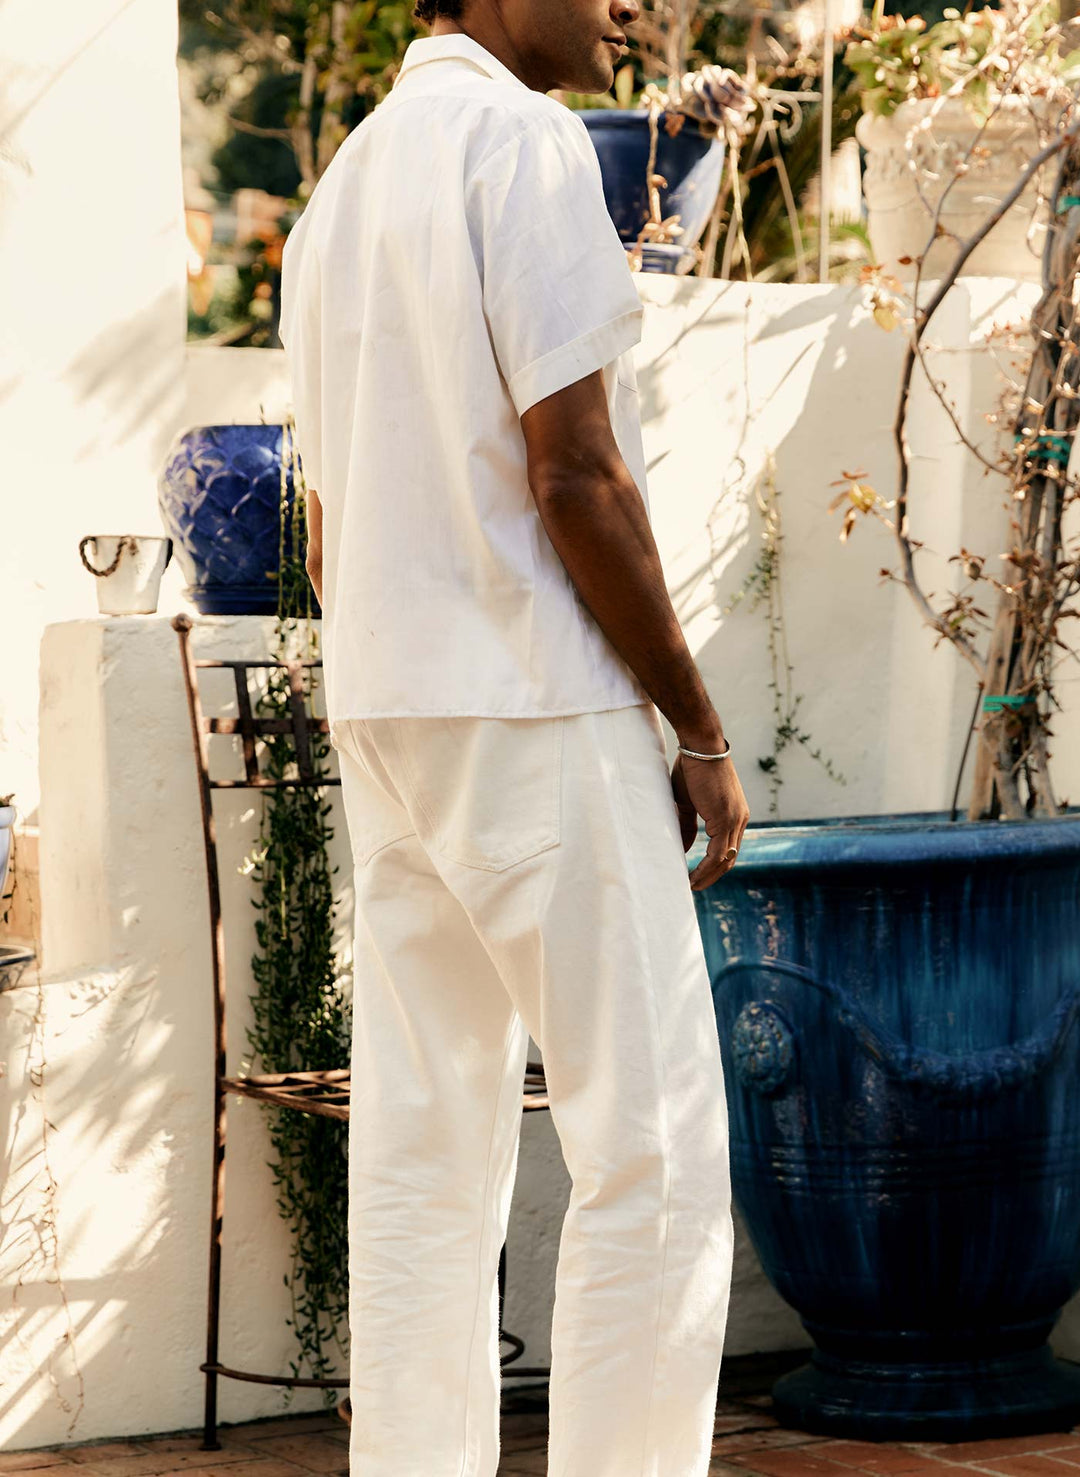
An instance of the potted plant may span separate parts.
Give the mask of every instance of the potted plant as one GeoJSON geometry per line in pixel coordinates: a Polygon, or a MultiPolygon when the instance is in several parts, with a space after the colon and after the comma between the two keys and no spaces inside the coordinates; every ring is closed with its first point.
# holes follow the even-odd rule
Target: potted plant
{"type": "Polygon", "coordinates": [[[228,424],[192,427],[178,436],[169,451],[159,479],[159,510],[188,583],[186,594],[203,614],[275,614],[278,609],[278,585],[282,563],[282,539],[298,538],[302,551],[307,545],[302,490],[298,509],[295,489],[300,462],[289,424],[228,424]]]}
{"type": "MultiPolygon", "coordinates": [[[[928,28],[922,18],[883,15],[883,0],[877,0],[869,26],[855,28],[844,60],[862,83],[862,115],[855,131],[867,154],[864,184],[870,238],[877,260],[895,274],[910,276],[910,263],[923,256],[923,277],[941,276],[961,241],[977,228],[990,206],[1004,198],[1028,161],[1053,134],[1073,104],[1071,84],[1080,76],[1080,52],[1071,51],[1063,38],[1055,0],[1011,0],[1000,9],[946,10],[942,20],[928,28]],[[932,225],[938,228],[935,241],[926,247],[932,225]]],[[[1051,170],[1031,175],[1023,198],[1002,217],[965,263],[965,273],[1039,280],[1041,249],[1046,220],[1045,196],[1051,181],[1051,170]]]]}
{"type": "Polygon", "coordinates": [[[616,76],[616,106],[585,107],[579,114],[589,131],[600,162],[607,206],[635,270],[681,274],[692,270],[698,257],[695,248],[709,221],[721,187],[728,135],[739,136],[755,105],[748,86],[733,70],[711,64],[690,70],[693,25],[717,8],[706,0],[653,0],[638,24],[633,44],[637,69],[647,79],[634,108],[635,64],[626,64],[616,76]]]}
{"type": "Polygon", "coordinates": [[[804,1429],[873,1439],[940,1440],[1071,1428],[1080,1418],[1080,1367],[1055,1360],[1046,1340],[1064,1304],[1080,1287],[1080,811],[1063,809],[1054,791],[1050,749],[1058,664],[1080,591],[1080,549],[1070,528],[1080,488],[1067,466],[1080,411],[1080,358],[1074,351],[1080,295],[1080,117],[1069,115],[962,244],[928,301],[906,311],[893,287],[876,274],[871,291],[879,324],[907,334],[894,430],[898,466],[895,493],[887,498],[859,477],[848,478],[833,507],[844,512],[843,537],[865,516],[885,522],[898,550],[895,572],[936,639],[970,664],[979,684],[977,752],[966,822],[948,814],[888,816],[753,827],[733,873],[695,897],[711,976],[729,1097],[733,1188],[765,1270],[815,1341],[811,1360],[773,1387],[780,1419],[804,1429]],[[1002,475],[1011,512],[1001,552],[960,549],[952,558],[956,589],[935,598],[925,587],[909,501],[911,384],[937,312],[978,247],[1047,164],[1055,171],[1043,294],[1032,320],[1034,347],[1009,449],[986,468],[1002,475]]]}

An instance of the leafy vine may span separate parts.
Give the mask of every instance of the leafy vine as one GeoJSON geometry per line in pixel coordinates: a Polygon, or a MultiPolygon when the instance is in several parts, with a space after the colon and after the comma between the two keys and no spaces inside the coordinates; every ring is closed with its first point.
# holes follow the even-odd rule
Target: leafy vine
{"type": "Polygon", "coordinates": [[[793,690],[793,666],[788,652],[783,597],[781,547],[783,539],[779,489],[776,482],[775,461],[770,452],[753,491],[762,522],[759,554],[746,580],[725,607],[722,614],[728,615],[745,599],[751,612],[765,605],[770,671],[769,688],[771,692],[774,724],[771,751],[757,760],[768,781],[770,799],[769,814],[779,820],[781,790],[784,781],[780,762],[791,744],[798,744],[839,785],[847,781],[799,723],[798,713],[804,695],[793,690]]]}
{"type": "MultiPolygon", "coordinates": [[[[256,934],[258,949],[252,958],[254,1027],[246,1033],[252,1050],[268,1073],[349,1066],[352,1009],[340,990],[333,943],[334,899],[328,844],[335,833],[326,820],[332,809],[321,786],[268,788],[257,845],[243,865],[258,885],[256,934]]],[[[297,1378],[305,1360],[312,1378],[331,1377],[333,1348],[345,1359],[348,1303],[348,1122],[330,1117],[270,1107],[268,1123],[276,1160],[270,1164],[278,1190],[277,1205],[293,1237],[290,1269],[283,1279],[291,1294],[291,1325],[300,1349],[290,1369],[297,1378]]],[[[272,653],[280,661],[299,654],[305,661],[318,658],[318,634],[312,623],[312,588],[305,569],[306,493],[291,419],[282,427],[278,610],[272,653]],[[295,497],[291,508],[287,494],[290,473],[295,497]]],[[[292,737],[282,734],[268,737],[262,769],[267,778],[278,780],[296,776],[292,737]]],[[[255,706],[261,716],[288,718],[289,684],[285,668],[274,668],[255,706]]],[[[327,777],[330,745],[325,735],[311,732],[312,765],[317,773],[327,777]]],[[[305,668],[304,701],[311,711],[313,670],[305,668]]],[[[329,1386],[324,1393],[329,1408],[336,1396],[329,1386]]]]}

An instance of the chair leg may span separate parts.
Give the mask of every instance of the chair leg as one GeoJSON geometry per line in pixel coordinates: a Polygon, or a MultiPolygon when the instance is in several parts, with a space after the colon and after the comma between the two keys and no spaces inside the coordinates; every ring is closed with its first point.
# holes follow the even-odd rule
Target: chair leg
{"type": "Polygon", "coordinates": [[[217,1437],[217,1401],[218,1375],[213,1367],[218,1363],[218,1350],[221,1294],[222,1234],[224,1210],[225,1181],[226,1094],[217,1083],[215,1089],[208,1302],[206,1358],[205,1385],[204,1434],[201,1450],[221,1450],[221,1445],[217,1437]]]}
{"type": "Polygon", "coordinates": [[[498,1269],[498,1332],[501,1337],[502,1331],[503,1312],[506,1288],[506,1245],[504,1241],[500,1254],[498,1269]]]}

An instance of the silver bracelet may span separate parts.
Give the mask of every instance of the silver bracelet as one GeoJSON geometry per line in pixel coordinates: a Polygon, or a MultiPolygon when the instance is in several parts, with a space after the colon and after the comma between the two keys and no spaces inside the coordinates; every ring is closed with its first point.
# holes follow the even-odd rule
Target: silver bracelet
{"type": "Polygon", "coordinates": [[[704,754],[689,750],[679,745],[678,752],[692,758],[704,760],[720,760],[728,758],[731,753],[731,747],[730,740],[727,740],[725,751],[719,754],[704,754]]]}

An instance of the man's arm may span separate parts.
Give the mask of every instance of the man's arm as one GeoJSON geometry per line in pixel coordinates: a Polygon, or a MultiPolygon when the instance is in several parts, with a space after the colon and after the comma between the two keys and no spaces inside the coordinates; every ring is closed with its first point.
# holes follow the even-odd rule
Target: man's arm
{"type": "Polygon", "coordinates": [[[309,487],[306,494],[308,535],[305,567],[318,601],[322,605],[322,510],[317,491],[309,487]]]}
{"type": "MultiPolygon", "coordinates": [[[[726,746],[722,726],[685,641],[667,591],[661,562],[641,495],[621,457],[611,427],[601,371],[597,371],[534,404],[520,417],[528,454],[528,479],[545,529],[589,611],[674,729],[680,745],[706,753],[720,752],[726,746]]],[[[686,847],[693,838],[697,812],[711,837],[707,854],[690,876],[695,890],[708,885],[733,865],[724,853],[740,844],[750,814],[731,760],[709,762],[679,757],[671,774],[686,847]]]]}

